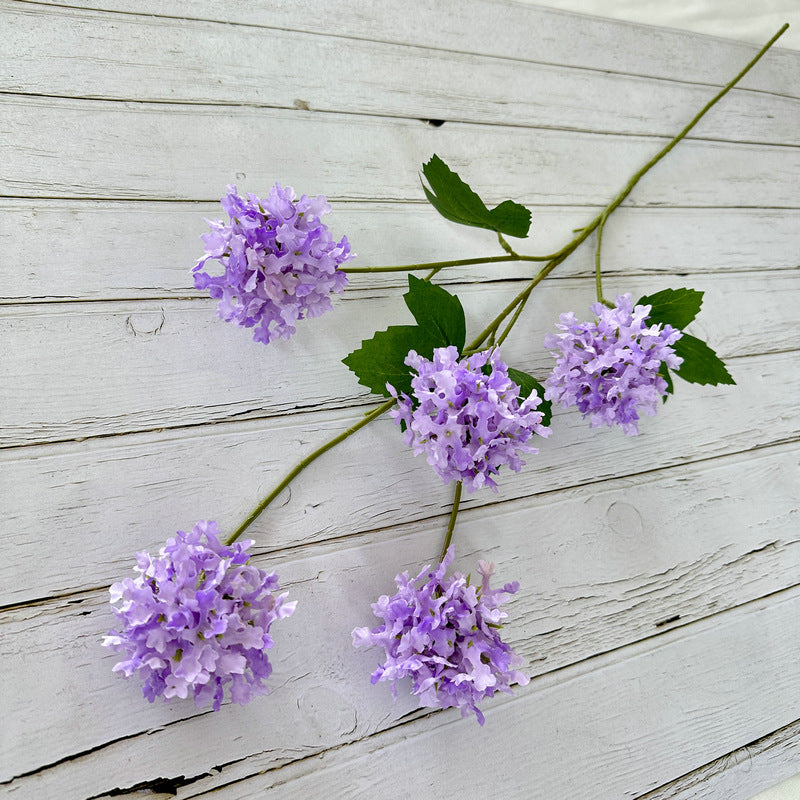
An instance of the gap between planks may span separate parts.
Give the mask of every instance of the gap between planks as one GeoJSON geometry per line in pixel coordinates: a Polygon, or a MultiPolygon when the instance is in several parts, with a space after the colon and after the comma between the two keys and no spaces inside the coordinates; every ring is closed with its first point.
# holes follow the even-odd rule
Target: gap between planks
{"type": "MultiPolygon", "coordinates": [[[[465,10],[462,3],[441,1],[436,7],[419,6],[411,16],[389,0],[367,0],[327,3],[324,7],[299,0],[273,8],[271,4],[210,2],[192,4],[195,15],[167,15],[159,0],[86,0],[74,3],[21,1],[27,5],[106,13],[264,28],[278,31],[317,34],[374,43],[418,47],[448,53],[498,57],[558,67],[570,67],[636,77],[666,79],[702,85],[722,85],[757,51],[757,46],[723,38],[508,2],[471,2],[469,24],[460,29],[440,24],[442,18],[454,19],[465,10]],[[537,30],[536,46],[544,59],[530,59],[531,37],[524,34],[529,29],[537,30]],[[707,56],[711,44],[719,58],[711,61],[707,56]],[[198,16],[196,10],[204,7],[206,16],[198,16]],[[289,19],[293,25],[280,24],[289,19]],[[372,36],[365,36],[367,26],[372,36]],[[520,16],[529,24],[521,24],[520,16]]],[[[797,81],[793,69],[795,52],[777,47],[761,62],[759,72],[746,76],[742,85],[751,90],[796,97],[797,81]]]]}
{"type": "MultiPolygon", "coordinates": [[[[326,113],[349,113],[405,119],[436,119],[550,129],[650,135],[671,134],[707,96],[693,84],[670,83],[660,89],[650,84],[660,79],[628,78],[599,71],[591,80],[595,83],[589,89],[584,69],[529,65],[527,76],[519,75],[520,65],[504,65],[495,57],[450,55],[448,60],[426,49],[415,54],[398,45],[357,45],[357,51],[343,55],[341,47],[333,47],[320,35],[280,33],[266,48],[270,52],[295,52],[311,49],[307,56],[330,74],[330,87],[296,84],[296,67],[270,58],[260,67],[254,61],[226,63],[218,56],[210,60],[222,32],[230,41],[228,51],[261,53],[263,48],[249,38],[245,28],[209,23],[153,25],[151,17],[111,25],[106,14],[77,11],[72,16],[19,12],[21,33],[10,39],[22,54],[38,47],[45,55],[9,80],[7,93],[18,96],[183,104],[209,104],[227,107],[298,109],[326,113]],[[417,76],[413,95],[398,77],[406,64],[413,71],[414,55],[423,57],[426,68],[417,76]],[[91,61],[78,55],[86,41],[91,40],[91,61]],[[106,62],[98,80],[97,63],[106,62]],[[117,46],[104,45],[112,36],[117,46]],[[47,36],[56,37],[48,47],[47,36]],[[473,63],[481,57],[489,62],[473,63]]],[[[797,146],[794,108],[797,104],[790,98],[772,99],[737,88],[688,138],[741,142],[747,140],[748,120],[770,117],[770,130],[779,133],[774,142],[797,146]]],[[[12,33],[16,14],[9,15],[12,33]]],[[[754,140],[766,144],[759,132],[754,140]]]]}
{"type": "MultiPolygon", "coordinates": [[[[237,799],[262,797],[269,788],[287,798],[319,796],[305,784],[319,780],[348,797],[374,798],[377,775],[391,779],[386,772],[415,769],[404,761],[403,750],[425,738],[427,758],[442,758],[453,767],[448,772],[425,765],[424,774],[450,783],[472,779],[461,772],[477,768],[495,773],[495,787],[508,797],[553,799],[638,796],[660,778],[673,779],[666,771],[698,769],[707,725],[701,711],[712,712],[717,731],[714,749],[721,759],[727,746],[730,752],[765,733],[762,719],[753,720],[734,702],[742,688],[742,676],[731,671],[730,645],[753,639],[750,683],[749,690],[761,701],[775,711],[776,697],[766,695],[760,630],[789,635],[797,615],[799,589],[793,587],[768,597],[751,601],[671,631],[590,658],[535,679],[527,688],[517,688],[515,699],[496,698],[487,709],[487,729],[479,730],[472,720],[460,721],[453,712],[424,713],[409,720],[397,719],[362,737],[298,757],[287,753],[280,759],[268,750],[235,759],[213,751],[205,763],[187,764],[187,757],[152,768],[147,757],[175,725],[191,725],[191,719],[139,734],[129,742],[143,745],[139,755],[107,753],[106,771],[121,791],[141,785],[182,770],[181,779],[172,779],[177,787],[192,784],[180,798],[201,797],[237,785],[237,799]],[[632,711],[630,689],[659,696],[682,689],[696,695],[692,713],[682,718],[672,711],[663,719],[645,717],[655,730],[642,729],[635,749],[628,751],[626,730],[618,724],[620,717],[632,711]],[[551,763],[571,762],[585,755],[593,766],[583,791],[561,787],[554,772],[519,785],[520,763],[534,770],[551,763]],[[522,751],[512,754],[516,764],[495,763],[496,754],[486,753],[486,734],[504,724],[513,724],[519,735],[503,744],[515,751],[527,741],[539,751],[555,750],[540,759],[525,759],[522,751]],[[712,688],[709,654],[726,680],[719,683],[731,698],[715,707],[706,693],[712,688]],[[471,766],[455,763],[447,742],[456,742],[478,760],[471,766]],[[597,719],[612,708],[613,731],[592,735],[597,719]],[[209,765],[224,758],[229,766],[211,776],[209,765]],[[596,713],[588,715],[574,709],[591,702],[596,713]],[[685,744],[679,752],[670,747],[676,735],[685,744]],[[369,787],[344,794],[364,779],[369,787]]],[[[37,797],[62,799],[86,797],[91,785],[97,792],[97,770],[68,758],[50,774],[46,771],[19,783],[18,790],[39,790],[37,797]],[[47,787],[57,788],[58,794],[47,794],[47,787]]],[[[226,742],[230,721],[223,714],[214,741],[226,742]]],[[[780,656],[788,671],[797,664],[784,652],[780,656]]],[[[570,772],[571,777],[587,773],[585,769],[570,772]]],[[[790,680],[778,670],[779,682],[790,680]]],[[[96,796],[107,796],[107,787],[96,796]]],[[[401,786],[408,784],[397,774],[401,786]]]]}

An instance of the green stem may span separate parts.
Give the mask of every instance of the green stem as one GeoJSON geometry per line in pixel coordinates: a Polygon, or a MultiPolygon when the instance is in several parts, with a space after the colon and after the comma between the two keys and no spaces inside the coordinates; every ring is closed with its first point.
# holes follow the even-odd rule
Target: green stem
{"type": "Polygon", "coordinates": [[[497,233],[498,240],[502,248],[509,254],[515,257],[519,256],[499,231],[497,233]]]}
{"type": "Polygon", "coordinates": [[[428,273],[423,280],[430,282],[433,277],[442,269],[442,267],[438,267],[433,269],[428,273]]]}
{"type": "MultiPolygon", "coordinates": [[[[533,289],[559,264],[567,257],[554,259],[542,268],[537,274],[525,287],[492,321],[476,338],[465,347],[462,355],[469,355],[479,350],[481,346],[490,334],[496,331],[508,315],[515,311],[522,302],[523,307],[533,289]]],[[[515,314],[514,319],[502,334],[501,341],[505,339],[509,332],[511,327],[519,315],[515,314]]]]}
{"type": "Polygon", "coordinates": [[[417,271],[421,271],[433,269],[437,271],[449,267],[477,265],[475,264],[521,261],[541,262],[550,260],[558,254],[551,254],[538,256],[517,254],[514,250],[509,250],[507,255],[501,256],[483,257],[405,265],[369,267],[347,267],[339,270],[348,274],[367,273],[383,273],[417,271]]]}
{"type": "Polygon", "coordinates": [[[440,557],[439,562],[443,561],[451,542],[456,520],[458,514],[463,486],[462,481],[456,483],[452,509],[440,557]]]}
{"type": "Polygon", "coordinates": [[[484,263],[495,263],[519,260],[519,257],[510,254],[505,256],[483,257],[405,265],[377,267],[350,267],[339,270],[348,274],[417,271],[430,270],[434,269],[439,270],[447,267],[466,266],[484,263]]]}
{"type": "MultiPolygon", "coordinates": [[[[530,297],[531,291],[527,291],[525,295],[520,299],[518,303],[511,319],[506,327],[497,339],[496,344],[498,346],[502,345],[519,318],[526,305],[528,298],[530,297]]],[[[529,285],[528,289],[532,290],[533,287],[529,285]]]]}
{"type": "MultiPolygon", "coordinates": [[[[557,253],[546,256],[525,256],[515,254],[500,235],[499,241],[509,252],[504,256],[444,261],[404,266],[351,268],[344,272],[385,272],[431,270],[430,278],[444,267],[515,261],[547,261],[544,267],[465,349],[464,355],[475,352],[488,337],[494,337],[501,324],[511,313],[515,314],[499,338],[499,343],[504,340],[517,320],[533,288],[559,265],[587,239],[595,229],[601,228],[609,216],[628,196],[641,178],[679,143],[702,118],[760,59],[789,26],[785,23],[779,30],[733,80],[708,102],[678,134],[628,180],[625,186],[592,222],[580,231],[576,237],[557,253]]],[[[258,517],[295,477],[317,458],[389,410],[396,401],[390,399],[366,414],[361,420],[323,445],[297,464],[226,540],[227,545],[233,543],[258,517]]],[[[462,486],[460,481],[457,485],[442,558],[450,544],[460,501],[462,486]]],[[[599,264],[599,241],[595,265],[599,264]]]]}
{"type": "Polygon", "coordinates": [[[597,301],[609,307],[613,308],[613,304],[608,303],[604,298],[602,292],[601,257],[602,237],[607,215],[604,215],[597,228],[595,259],[595,280],[597,301]]]}
{"type": "MultiPolygon", "coordinates": [[[[606,220],[630,194],[643,176],[661,160],[692,130],[708,111],[738,83],[760,59],[789,26],[785,23],[779,30],[759,51],[734,79],[724,86],[690,121],[683,129],[635,173],[631,177],[622,189],[602,211],[570,242],[550,258],[540,272],[529,283],[486,327],[466,348],[465,353],[475,352],[492,332],[521,304],[525,303],[533,287],[549,274],[580,246],[599,226],[604,225],[606,220]]],[[[519,315],[515,315],[513,320],[504,332],[502,338],[506,337],[519,315]]],[[[520,260],[533,260],[533,259],[520,256],[520,260]]]]}
{"type": "Polygon", "coordinates": [[[341,433],[330,440],[299,462],[248,516],[228,538],[225,543],[229,545],[236,541],[244,532],[289,484],[298,475],[317,458],[380,416],[395,404],[396,400],[392,398],[369,412],[360,420],[341,433]]]}

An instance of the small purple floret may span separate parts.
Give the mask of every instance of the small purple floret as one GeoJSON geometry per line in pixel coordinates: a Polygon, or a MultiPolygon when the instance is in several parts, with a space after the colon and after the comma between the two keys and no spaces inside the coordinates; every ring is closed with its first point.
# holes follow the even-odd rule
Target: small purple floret
{"type": "Polygon", "coordinates": [[[274,644],[269,632],[272,622],[292,615],[297,601],[286,602],[286,594],[274,595],[279,590],[278,577],[248,564],[251,541],[241,541],[228,546],[219,543],[217,523],[200,521],[189,533],[178,531],[153,559],[145,550],[137,554],[136,576],[111,585],[111,602],[122,630],[110,630],[102,644],[126,655],[113,669],[128,678],[136,674],[144,680],[143,695],[152,703],[158,695],[167,700],[192,695],[197,706],[211,705],[218,711],[227,686],[231,701],[243,705],[256,696],[269,692],[264,682],[273,670],[266,653],[274,644]]]}
{"type": "Polygon", "coordinates": [[[289,338],[295,331],[294,322],[305,317],[316,317],[332,308],[330,294],[342,292],[348,282],[347,275],[337,267],[352,258],[346,236],[336,243],[328,228],[319,218],[331,210],[324,196],[309,198],[304,194],[297,201],[294,189],[275,183],[267,198],[261,199],[252,193],[240,198],[234,185],[229,185],[221,202],[230,219],[229,223],[207,220],[212,231],[202,236],[207,251],[193,269],[195,288],[209,291],[211,298],[219,299],[218,316],[246,328],[255,327],[254,340],[266,344],[278,337],[289,338]],[[224,269],[224,275],[213,276],[201,270],[210,259],[219,261],[224,269]]]}
{"type": "Polygon", "coordinates": [[[452,545],[442,561],[433,572],[427,565],[413,581],[407,571],[396,577],[398,592],[391,597],[383,595],[372,607],[375,616],[384,621],[379,628],[357,628],[352,633],[354,647],[382,646],[387,660],[371,675],[371,682],[390,681],[395,699],[397,681],[409,676],[413,684],[412,692],[424,707],[458,707],[463,718],[474,712],[481,726],[485,718],[477,706],[486,697],[492,697],[498,690],[511,695],[511,683],[528,684],[529,678],[515,668],[523,662],[500,637],[501,621],[508,616],[500,607],[520,587],[517,582],[507,584],[501,589],[489,588],[494,565],[480,561],[477,568],[482,578],[480,586],[471,585],[460,572],[446,578],[445,574],[454,557],[452,545]]]}
{"type": "Polygon", "coordinates": [[[404,393],[400,397],[391,385],[386,386],[399,402],[390,413],[397,423],[405,425],[404,441],[418,454],[425,452],[428,462],[445,483],[461,480],[468,493],[487,485],[497,492],[497,485],[493,478],[504,464],[517,473],[525,463],[520,457],[521,453],[537,453],[538,449],[526,443],[536,433],[547,438],[551,430],[541,424],[543,414],[535,410],[542,401],[534,390],[527,399],[519,399],[520,388],[509,378],[507,365],[501,361],[498,349],[489,349],[459,360],[457,348],[451,347],[434,349],[432,361],[411,351],[404,362],[417,373],[412,379],[412,399],[404,393]]]}
{"type": "Polygon", "coordinates": [[[662,363],[673,370],[683,362],[671,346],[684,334],[669,325],[646,325],[651,306],[633,305],[630,293],[617,296],[614,309],[597,302],[591,308],[598,318],[590,322],[579,322],[573,312],[563,313],[557,326],[563,333],[546,335],[544,345],[558,361],[546,383],[545,398],[559,402],[565,408],[574,405],[590,420],[590,427],[619,425],[627,435],[638,435],[639,412],[652,416],[656,414],[659,400],[667,393],[667,382],[659,373],[662,363]]]}

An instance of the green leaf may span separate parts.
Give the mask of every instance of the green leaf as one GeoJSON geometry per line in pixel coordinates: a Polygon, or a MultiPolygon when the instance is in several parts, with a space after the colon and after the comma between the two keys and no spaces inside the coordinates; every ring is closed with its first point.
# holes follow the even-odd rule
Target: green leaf
{"type": "Polygon", "coordinates": [[[735,382],[728,372],[723,362],[705,342],[685,333],[680,339],[675,342],[672,346],[676,354],[685,360],[675,371],[677,375],[688,382],[706,385],[715,385],[724,384],[735,385],[735,382]]]}
{"type": "Polygon", "coordinates": [[[453,171],[436,154],[422,167],[423,173],[431,189],[422,184],[427,198],[437,211],[448,220],[461,224],[488,229],[519,238],[526,238],[530,228],[531,212],[523,206],[511,200],[506,200],[490,211],[478,195],[453,171]]]}
{"type": "Polygon", "coordinates": [[[703,297],[703,292],[685,288],[678,289],[666,289],[651,295],[641,297],[635,305],[651,305],[652,309],[647,320],[648,324],[669,324],[673,327],[682,330],[694,320],[701,308],[703,297]]]}
{"type": "Polygon", "coordinates": [[[348,355],[342,362],[358,377],[359,382],[375,393],[387,397],[392,396],[386,389],[386,382],[390,383],[399,392],[411,393],[411,372],[404,362],[411,349],[426,358],[432,358],[434,348],[454,345],[460,352],[464,345],[466,336],[465,314],[459,299],[442,288],[409,274],[409,290],[403,297],[418,325],[390,326],[387,330],[376,333],[371,339],[363,341],[361,347],[348,355]]]}
{"type": "Polygon", "coordinates": [[[662,362],[659,369],[659,374],[666,380],[666,388],[664,396],[662,398],[662,403],[666,403],[668,398],[674,391],[674,387],[671,375],[670,376],[669,369],[664,361],[662,362]]]}
{"type": "Polygon", "coordinates": [[[403,297],[408,308],[421,328],[437,332],[441,342],[438,346],[455,346],[460,353],[466,341],[466,327],[464,310],[458,297],[448,292],[442,287],[409,274],[409,290],[403,297]]]}
{"type": "Polygon", "coordinates": [[[358,377],[359,383],[367,387],[374,393],[389,398],[391,395],[386,388],[386,382],[390,383],[399,392],[411,393],[411,369],[403,363],[410,350],[414,350],[421,355],[430,358],[434,348],[443,346],[433,330],[413,325],[390,326],[387,330],[377,332],[371,339],[362,341],[362,346],[343,359],[343,363],[358,377]]]}
{"type": "Polygon", "coordinates": [[[552,402],[544,399],[545,388],[534,378],[529,374],[513,368],[509,368],[508,371],[509,378],[520,386],[520,399],[526,399],[535,390],[542,401],[536,409],[543,413],[542,425],[549,426],[552,416],[552,402]]]}

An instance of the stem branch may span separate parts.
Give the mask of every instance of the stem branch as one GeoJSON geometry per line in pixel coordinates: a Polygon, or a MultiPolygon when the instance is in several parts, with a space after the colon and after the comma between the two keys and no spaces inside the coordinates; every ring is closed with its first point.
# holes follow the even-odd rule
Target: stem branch
{"type": "MultiPolygon", "coordinates": [[[[629,195],[644,175],[661,160],[693,129],[706,113],[740,81],[784,32],[789,27],[788,22],[762,47],[749,63],[700,110],[679,133],[638,170],[630,178],[622,189],[612,200],[573,240],[551,257],[537,275],[489,324],[466,348],[466,353],[475,352],[486,339],[519,304],[524,304],[532,288],[564,261],[570,255],[599,227],[605,224],[606,220],[629,195]]],[[[519,315],[515,315],[512,321],[503,333],[502,338],[506,337],[519,315]]],[[[534,258],[520,256],[520,260],[534,260],[534,258]]]]}
{"type": "Polygon", "coordinates": [[[479,264],[521,261],[541,262],[550,260],[559,254],[537,255],[524,255],[516,253],[510,246],[504,246],[508,254],[502,256],[480,257],[405,265],[365,267],[344,267],[339,270],[348,274],[367,273],[383,273],[421,271],[434,269],[438,271],[448,267],[467,266],[479,264]]]}
{"type": "Polygon", "coordinates": [[[494,263],[518,260],[518,256],[508,254],[503,256],[479,257],[466,259],[452,260],[406,265],[367,267],[346,267],[339,270],[348,274],[417,271],[422,271],[434,269],[438,270],[447,267],[466,266],[484,263],[494,263]]]}
{"type": "Polygon", "coordinates": [[[499,231],[497,233],[498,240],[502,248],[509,254],[516,257],[518,255],[507,241],[499,231]]]}
{"type": "Polygon", "coordinates": [[[608,215],[606,213],[602,218],[597,227],[597,231],[595,257],[595,274],[596,294],[598,302],[613,308],[613,305],[607,302],[604,298],[602,292],[601,259],[602,236],[606,220],[608,215]]]}
{"type": "MultiPolygon", "coordinates": [[[[468,355],[477,351],[488,338],[492,344],[502,322],[513,312],[513,317],[498,339],[498,344],[503,342],[518,319],[534,287],[559,265],[587,239],[594,230],[599,230],[596,255],[596,282],[598,298],[602,303],[600,271],[600,250],[603,227],[607,219],[629,195],[640,179],[681,141],[703,117],[760,59],[789,26],[784,24],[737,76],[717,93],[676,136],[631,177],[622,189],[603,210],[566,245],[555,254],[544,256],[517,255],[500,234],[497,239],[507,252],[504,256],[443,261],[403,266],[348,268],[344,272],[353,273],[429,270],[428,280],[444,267],[515,261],[547,261],[541,270],[465,349],[463,355],[468,355]]],[[[366,414],[363,418],[300,461],[248,516],[228,538],[225,544],[232,544],[258,517],[295,477],[320,456],[389,410],[396,401],[391,398],[366,414]]],[[[462,482],[456,484],[453,506],[440,561],[444,557],[451,541],[461,498],[462,482]]]]}
{"type": "Polygon", "coordinates": [[[459,481],[456,484],[452,509],[440,557],[439,562],[443,561],[451,542],[456,520],[458,514],[463,486],[463,482],[459,481]]]}
{"type": "Polygon", "coordinates": [[[268,495],[253,510],[248,516],[228,538],[225,543],[229,546],[238,539],[244,532],[289,484],[298,475],[317,458],[380,416],[395,404],[396,400],[392,398],[369,412],[360,420],[324,444],[298,463],[268,495]]]}

